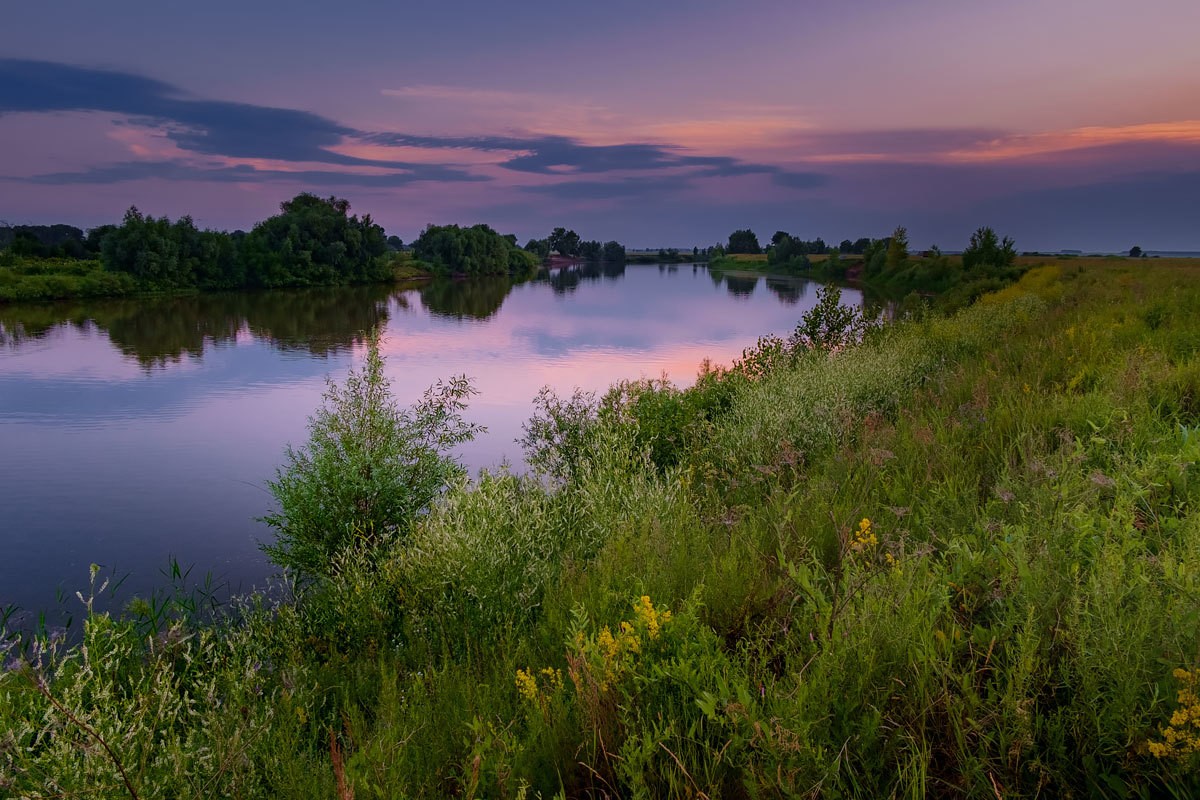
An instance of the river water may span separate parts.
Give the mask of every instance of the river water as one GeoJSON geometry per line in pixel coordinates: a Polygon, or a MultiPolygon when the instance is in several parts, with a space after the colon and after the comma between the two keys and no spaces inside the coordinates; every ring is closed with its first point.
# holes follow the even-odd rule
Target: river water
{"type": "MultiPolygon", "coordinates": [[[[516,286],[505,280],[431,283],[417,288],[365,287],[0,307],[0,608],[18,606],[26,623],[40,611],[58,619],[80,608],[74,591],[86,590],[92,562],[120,581],[122,598],[163,586],[172,559],[191,574],[192,583],[209,575],[224,593],[260,587],[275,570],[257,547],[272,531],[256,519],[274,509],[265,484],[282,462],[285,446],[305,443],[307,418],[320,404],[327,379],[340,380],[362,357],[366,333],[378,326],[394,395],[406,405],[437,379],[465,373],[479,392],[465,416],[489,430],[458,453],[472,471],[508,460],[521,467],[520,430],[542,385],[568,394],[575,387],[601,391],[620,379],[667,375],[678,384],[690,385],[703,358],[726,365],[764,333],[787,334],[815,300],[816,286],[798,279],[710,274],[702,265],[568,269],[516,286]]],[[[861,294],[846,289],[842,302],[861,303],[861,294]]]]}

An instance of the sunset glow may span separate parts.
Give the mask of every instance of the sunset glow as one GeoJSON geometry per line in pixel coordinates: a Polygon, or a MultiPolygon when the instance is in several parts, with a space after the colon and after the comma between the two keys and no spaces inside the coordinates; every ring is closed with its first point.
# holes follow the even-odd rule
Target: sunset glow
{"type": "Polygon", "coordinates": [[[915,243],[960,242],[981,222],[1001,224],[1025,247],[1123,248],[1135,240],[1174,250],[1199,246],[1193,227],[1179,225],[1180,204],[1200,194],[1200,54],[1191,38],[1200,25],[1200,5],[1182,0],[1158,0],[1137,8],[1104,0],[1081,15],[1071,2],[1009,4],[1004,10],[924,0],[904,9],[876,2],[820,7],[760,0],[731,9],[703,2],[683,16],[663,8],[568,9],[539,2],[501,10],[471,1],[418,10],[382,7],[364,11],[366,23],[350,27],[312,10],[289,9],[289,37],[279,38],[272,14],[239,6],[237,31],[215,25],[234,5],[157,12],[120,33],[96,37],[106,10],[78,0],[53,9],[28,4],[10,14],[0,76],[0,218],[13,223],[67,222],[85,227],[116,220],[130,204],[171,217],[188,214],[219,228],[247,227],[299,190],[342,196],[408,241],[430,222],[488,223],[525,239],[559,224],[641,248],[709,243],[746,224],[832,240],[882,235],[905,223],[915,243]],[[1115,227],[1104,208],[1136,208],[1115,227]],[[1079,201],[1098,210],[1090,224],[1078,221],[1079,201]],[[1155,43],[1118,55],[1122,41],[1155,43]],[[939,188],[936,192],[896,192],[896,185],[939,188]],[[1073,192],[1069,211],[1051,192],[1073,192]],[[746,19],[756,23],[753,35],[735,32],[746,19]],[[320,42],[320,64],[306,56],[320,42]]]}

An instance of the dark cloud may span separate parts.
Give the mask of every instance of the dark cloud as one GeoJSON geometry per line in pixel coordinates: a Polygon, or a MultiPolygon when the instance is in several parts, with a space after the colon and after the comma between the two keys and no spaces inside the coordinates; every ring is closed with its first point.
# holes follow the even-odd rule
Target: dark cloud
{"type": "Polygon", "coordinates": [[[450,168],[433,165],[412,165],[408,171],[379,174],[366,174],[313,170],[286,171],[257,169],[244,165],[211,168],[199,167],[172,161],[125,162],[87,169],[82,171],[44,174],[29,178],[27,182],[51,185],[104,184],[151,179],[239,183],[266,179],[297,182],[317,186],[358,186],[372,188],[391,188],[403,186],[417,181],[472,182],[485,181],[490,179],[450,168]]]}
{"type": "Polygon", "coordinates": [[[546,175],[594,174],[682,169],[687,170],[695,177],[720,177],[754,174],[786,174],[778,166],[741,161],[733,157],[689,155],[678,147],[663,144],[633,143],[613,145],[586,145],[568,137],[557,136],[509,137],[452,137],[416,136],[400,133],[374,133],[364,135],[363,140],[371,144],[442,149],[466,149],[491,152],[518,152],[500,165],[512,171],[546,175]]]}
{"type": "Polygon", "coordinates": [[[44,184],[96,184],[152,178],[237,182],[260,179],[300,181],[320,185],[395,187],[418,181],[457,181],[487,180],[453,164],[434,165],[352,157],[331,149],[350,140],[376,145],[510,153],[500,166],[514,172],[541,175],[593,175],[668,172],[648,182],[623,178],[609,182],[591,181],[535,188],[530,191],[561,197],[621,197],[683,188],[690,179],[764,174],[783,187],[806,189],[821,185],[826,177],[809,173],[792,173],[772,165],[747,162],[732,157],[695,155],[672,145],[643,143],[588,145],[564,136],[497,136],[451,137],[421,136],[397,132],[364,132],[306,111],[196,98],[167,83],[128,73],[32,60],[0,59],[0,113],[98,111],[126,116],[135,122],[160,128],[179,148],[198,155],[322,164],[341,167],[372,166],[394,170],[387,175],[366,175],[336,171],[302,171],[256,170],[249,167],[202,168],[181,161],[129,162],[79,171],[40,175],[27,180],[44,184]]]}
{"type": "Polygon", "coordinates": [[[356,131],[310,112],[245,104],[195,99],[169,84],[136,75],[48,62],[0,58],[0,114],[18,112],[101,111],[143,119],[167,126],[167,136],[184,149],[209,155],[340,164],[384,164],[337,154],[329,150],[356,131]]]}

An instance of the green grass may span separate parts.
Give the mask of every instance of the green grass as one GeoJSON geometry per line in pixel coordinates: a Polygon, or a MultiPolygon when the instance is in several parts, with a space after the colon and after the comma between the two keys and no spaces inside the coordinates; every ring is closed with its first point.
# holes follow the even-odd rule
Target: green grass
{"type": "Polygon", "coordinates": [[[48,259],[16,257],[6,253],[0,253],[0,303],[44,300],[120,296],[133,293],[136,288],[134,279],[129,275],[106,272],[98,260],[48,259]]]}
{"type": "Polygon", "coordinates": [[[751,356],[743,369],[705,374],[692,390],[633,383],[600,400],[542,401],[534,441],[552,477],[541,480],[498,472],[453,487],[403,538],[369,551],[346,551],[325,579],[278,606],[252,599],[218,622],[198,620],[184,600],[171,615],[89,616],[82,649],[43,639],[26,650],[26,664],[0,675],[0,789],[18,796],[446,797],[1192,797],[1200,790],[1197,758],[1153,755],[1177,706],[1178,671],[1200,667],[1200,263],[1105,262],[1041,267],[954,317],[902,321],[835,355],[751,356]]]}
{"type": "MultiPolygon", "coordinates": [[[[0,250],[0,303],[14,303],[126,296],[151,293],[130,274],[105,270],[101,261],[57,258],[39,258],[16,256],[0,250]]],[[[409,252],[390,254],[391,280],[399,282],[429,279],[433,274],[428,265],[414,259],[409,252]]],[[[184,288],[182,293],[199,291],[194,288],[184,288]]]]}

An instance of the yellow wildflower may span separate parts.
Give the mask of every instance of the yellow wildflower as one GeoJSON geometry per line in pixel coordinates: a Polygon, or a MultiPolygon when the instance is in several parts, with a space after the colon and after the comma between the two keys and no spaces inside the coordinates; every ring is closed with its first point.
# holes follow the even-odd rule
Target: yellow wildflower
{"type": "Polygon", "coordinates": [[[521,696],[530,702],[537,702],[539,696],[539,692],[536,679],[530,672],[522,669],[518,669],[516,675],[516,685],[521,696]]]}
{"type": "Polygon", "coordinates": [[[1200,681],[1200,670],[1192,671],[1177,668],[1172,674],[1180,684],[1177,696],[1177,708],[1173,713],[1167,727],[1159,730],[1164,740],[1158,742],[1152,741],[1147,743],[1147,750],[1157,758],[1173,758],[1179,760],[1184,760],[1200,752],[1200,696],[1196,691],[1197,682],[1200,681]]]}
{"type": "Polygon", "coordinates": [[[874,547],[878,544],[878,540],[873,530],[872,521],[868,518],[863,518],[859,524],[858,530],[855,531],[853,540],[849,543],[849,549],[854,552],[863,552],[874,547]]]}

